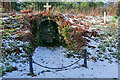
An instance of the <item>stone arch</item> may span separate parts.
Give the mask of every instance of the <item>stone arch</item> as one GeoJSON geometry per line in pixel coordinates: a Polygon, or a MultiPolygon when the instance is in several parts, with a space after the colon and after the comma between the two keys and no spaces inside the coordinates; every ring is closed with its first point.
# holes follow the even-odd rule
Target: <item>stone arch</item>
{"type": "Polygon", "coordinates": [[[55,20],[48,18],[44,18],[43,20],[43,18],[39,20],[38,20],[37,24],[38,22],[37,29],[37,38],[41,44],[42,45],[47,46],[51,45],[49,46],[54,45],[56,45],[54,44],[59,43],[59,36],[58,29],[58,25],[55,20]]]}
{"type": "Polygon", "coordinates": [[[41,17],[39,17],[41,18],[37,20],[38,25],[37,23],[37,29],[39,29],[39,25],[43,22],[49,20],[56,22],[56,19],[45,16],[41,17]]]}
{"type": "Polygon", "coordinates": [[[56,45],[59,46],[61,42],[60,38],[61,38],[60,33],[59,33],[60,31],[58,31],[58,26],[60,26],[60,24],[59,24],[59,17],[55,15],[44,15],[42,13],[41,14],[35,15],[33,14],[33,15],[24,16],[27,17],[27,18],[30,24],[31,24],[31,31],[34,36],[34,41],[35,41],[35,43],[37,43],[37,44],[35,44],[37,47],[38,45],[42,46],[43,43],[43,47],[45,45],[45,46],[54,46],[55,45],[56,46],[56,45]],[[53,31],[48,31],[45,33],[44,32],[41,32],[43,30],[43,28],[45,28],[45,30],[44,31],[48,29],[46,28],[43,25],[48,26],[49,27],[49,26],[55,26],[51,29],[51,27],[50,27],[50,30],[52,30],[53,29],[53,31]],[[50,32],[51,34],[54,34],[54,35],[51,35],[49,36],[50,38],[47,39],[47,37],[46,37],[46,40],[44,38],[45,35],[47,35],[47,32],[49,33],[50,32]],[[52,24],[52,25],[48,25],[48,24],[52,24]],[[51,36],[53,37],[51,38],[51,36]],[[49,41],[47,41],[48,39],[49,41]],[[54,38],[54,37],[56,37],[54,38]],[[52,33],[51,32],[52,32],[52,33]],[[44,33],[44,34],[43,33],[44,33]],[[57,43],[57,44],[56,43],[57,43]]]}

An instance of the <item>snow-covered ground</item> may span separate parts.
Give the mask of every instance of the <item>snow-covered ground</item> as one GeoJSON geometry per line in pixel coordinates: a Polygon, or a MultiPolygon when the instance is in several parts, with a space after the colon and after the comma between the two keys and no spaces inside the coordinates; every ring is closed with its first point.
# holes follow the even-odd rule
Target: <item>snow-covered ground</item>
{"type": "MultiPolygon", "coordinates": [[[[82,57],[79,59],[81,59],[78,63],[64,70],[57,70],[47,69],[39,66],[33,63],[34,74],[35,72],[36,76],[32,77],[34,78],[118,78],[118,65],[116,55],[118,51],[116,46],[117,46],[118,41],[113,37],[116,37],[116,32],[115,35],[109,34],[111,32],[108,32],[106,38],[105,36],[102,41],[102,37],[104,36],[100,37],[96,37],[98,38],[92,37],[98,41],[95,41],[86,37],[89,41],[90,40],[85,48],[87,49],[88,55],[88,61],[87,59],[88,64],[88,68],[82,67],[84,60],[82,55],[80,55],[84,53],[77,54],[73,54],[75,52],[67,50],[63,47],[62,46],[58,47],[40,47],[40,46],[36,48],[33,54],[33,60],[36,62],[49,67],[54,67],[54,68],[58,67],[59,68],[73,63],[78,60],[78,57],[82,57]],[[67,56],[67,54],[71,54],[72,53],[75,57],[71,56],[69,59],[67,56]],[[109,36],[108,38],[108,34],[113,36],[109,36]]],[[[10,69],[10,67],[4,68],[7,70],[3,76],[3,78],[33,78],[31,77],[33,76],[28,76],[29,70],[28,55],[26,58],[25,52],[22,47],[19,47],[19,49],[23,52],[19,55],[17,55],[11,54],[13,55],[8,55],[6,59],[4,61],[5,64],[2,65],[5,67],[11,65],[18,68],[17,70],[11,72],[10,69]],[[21,57],[22,56],[24,57],[21,57]]],[[[10,49],[14,49],[15,46],[19,46],[23,44],[22,41],[16,40],[16,41],[8,39],[3,39],[3,43],[2,41],[4,47],[1,48],[3,48],[9,52],[10,49]]],[[[102,20],[101,19],[99,20],[100,17],[95,18],[90,16],[88,16],[88,19],[83,19],[85,20],[79,19],[79,20],[84,23],[85,23],[85,21],[98,24],[99,23],[101,22],[102,24],[102,20]]],[[[72,18],[67,18],[65,15],[65,18],[69,20],[72,23],[74,23],[72,18]]],[[[11,37],[15,37],[10,34],[9,35],[7,30],[3,32],[5,32],[7,36],[8,35],[11,37]]],[[[107,20],[109,22],[114,18],[108,17],[107,20]]],[[[99,27],[91,27],[90,25],[90,29],[97,28],[99,27]]],[[[107,26],[105,30],[107,31],[110,27],[111,28],[109,25],[107,30],[107,26]]],[[[2,18],[4,21],[4,19],[7,20],[7,18],[2,18]]],[[[102,27],[104,33],[105,33],[103,28],[105,27],[102,27]]],[[[101,31],[97,33],[101,33],[103,31],[101,31]]],[[[78,26],[73,26],[76,27],[78,26]]],[[[81,25],[80,23],[79,25],[81,25]]],[[[5,54],[7,54],[6,52],[5,54]]]]}
{"type": "MultiPolygon", "coordinates": [[[[99,61],[95,62],[93,60],[89,60],[88,63],[88,68],[85,68],[81,66],[83,63],[83,59],[81,59],[78,63],[65,70],[54,70],[48,69],[41,67],[37,66],[39,65],[33,64],[34,73],[38,76],[34,76],[34,78],[117,78],[118,76],[118,64],[115,62],[111,63],[111,64],[106,60],[103,62],[99,61]]],[[[66,49],[61,46],[54,49],[52,48],[49,49],[45,47],[37,47],[34,53],[33,54],[33,60],[38,63],[42,64],[49,67],[59,67],[66,66],[76,61],[77,60],[79,59],[75,58],[68,58],[65,56],[67,52],[66,49]]],[[[21,68],[18,69],[18,71],[15,71],[9,72],[2,77],[9,78],[32,78],[31,76],[27,76],[27,75],[29,72],[29,64],[27,63],[23,63],[25,64],[21,64],[21,68]]],[[[11,63],[12,65],[17,66],[21,63],[11,63]]]]}

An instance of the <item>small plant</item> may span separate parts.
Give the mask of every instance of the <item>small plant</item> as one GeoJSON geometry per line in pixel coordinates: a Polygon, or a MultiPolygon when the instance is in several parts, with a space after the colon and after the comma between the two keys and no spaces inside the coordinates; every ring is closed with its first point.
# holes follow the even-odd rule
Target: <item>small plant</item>
{"type": "Polygon", "coordinates": [[[26,55],[24,54],[22,54],[21,57],[26,57],[26,55]]]}
{"type": "Polygon", "coordinates": [[[100,55],[104,53],[101,51],[97,54],[101,54],[100,55]]]}
{"type": "Polygon", "coordinates": [[[100,39],[98,37],[94,39],[98,41],[100,39]]]}
{"type": "Polygon", "coordinates": [[[104,43],[107,43],[109,41],[105,40],[104,43]]]}
{"type": "Polygon", "coordinates": [[[118,18],[117,14],[116,16],[114,16],[115,19],[119,19],[118,18]]]}
{"type": "Polygon", "coordinates": [[[108,43],[105,44],[107,45],[105,46],[110,47],[110,44],[108,43]]]}
{"type": "Polygon", "coordinates": [[[16,65],[15,67],[11,66],[7,66],[9,67],[6,67],[6,72],[11,72],[17,70],[17,69],[16,65]]]}
{"type": "Polygon", "coordinates": [[[9,63],[5,63],[6,66],[9,66],[9,63]]]}
{"type": "Polygon", "coordinates": [[[106,47],[104,46],[100,49],[104,52],[106,51],[106,47]]]}
{"type": "Polygon", "coordinates": [[[112,63],[113,62],[110,58],[109,61],[109,63],[112,63]]]}
{"type": "Polygon", "coordinates": [[[7,39],[7,37],[3,36],[2,39],[7,39]]]}
{"type": "Polygon", "coordinates": [[[100,36],[100,39],[103,40],[104,40],[104,37],[100,36]]]}
{"type": "Polygon", "coordinates": [[[9,34],[10,33],[5,33],[4,36],[8,36],[9,34]]]}
{"type": "Polygon", "coordinates": [[[103,62],[105,60],[101,59],[99,60],[103,62]]]}
{"type": "Polygon", "coordinates": [[[112,43],[112,39],[109,39],[109,42],[112,43]]]}
{"type": "Polygon", "coordinates": [[[109,53],[110,52],[112,52],[114,51],[110,48],[108,48],[109,53]]]}
{"type": "Polygon", "coordinates": [[[112,36],[112,33],[109,32],[108,34],[107,32],[108,36],[112,36]]]}
{"type": "Polygon", "coordinates": [[[101,55],[97,54],[97,57],[100,58],[101,58],[101,55]]]}
{"type": "Polygon", "coordinates": [[[12,62],[17,62],[16,59],[12,59],[12,62]]]}
{"type": "Polygon", "coordinates": [[[104,58],[107,59],[108,59],[107,55],[104,55],[104,58]]]}
{"type": "Polygon", "coordinates": [[[99,43],[98,48],[102,48],[104,46],[100,44],[99,43]]]}
{"type": "Polygon", "coordinates": [[[118,52],[112,52],[114,53],[109,53],[112,55],[118,55],[118,52]]]}
{"type": "Polygon", "coordinates": [[[46,70],[46,72],[50,72],[50,70],[46,70]]]}
{"type": "Polygon", "coordinates": [[[97,61],[96,57],[91,57],[92,60],[96,62],[97,62],[97,61]]]}
{"type": "Polygon", "coordinates": [[[12,46],[14,45],[14,42],[10,42],[9,45],[12,46]]]}
{"type": "Polygon", "coordinates": [[[115,42],[119,42],[119,40],[117,38],[115,42]]]}
{"type": "Polygon", "coordinates": [[[6,52],[11,53],[12,49],[11,51],[11,48],[7,47],[5,50],[6,52]]]}
{"type": "Polygon", "coordinates": [[[67,54],[67,58],[70,58],[74,56],[73,54],[67,54]]]}
{"type": "Polygon", "coordinates": [[[112,20],[113,23],[115,23],[115,20],[112,20]]]}
{"type": "Polygon", "coordinates": [[[19,66],[20,67],[22,67],[21,63],[19,66]]]}

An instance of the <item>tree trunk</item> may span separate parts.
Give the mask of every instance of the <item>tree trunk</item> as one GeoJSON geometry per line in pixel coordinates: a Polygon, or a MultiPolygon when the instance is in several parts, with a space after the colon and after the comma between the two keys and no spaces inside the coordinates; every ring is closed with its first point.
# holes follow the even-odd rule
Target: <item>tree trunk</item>
{"type": "Polygon", "coordinates": [[[6,12],[10,12],[11,10],[11,1],[9,0],[9,2],[4,2],[6,1],[2,0],[1,5],[3,9],[4,7],[5,11],[6,12]]]}

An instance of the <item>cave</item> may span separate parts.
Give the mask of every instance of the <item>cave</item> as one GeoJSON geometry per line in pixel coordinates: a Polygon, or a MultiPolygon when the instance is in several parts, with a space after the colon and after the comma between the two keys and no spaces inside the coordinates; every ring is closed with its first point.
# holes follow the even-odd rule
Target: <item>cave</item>
{"type": "Polygon", "coordinates": [[[59,36],[58,29],[58,25],[55,21],[49,20],[44,20],[46,21],[42,21],[38,26],[39,27],[37,31],[38,32],[37,36],[40,44],[42,46],[53,46],[59,44],[59,36]]]}

